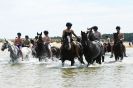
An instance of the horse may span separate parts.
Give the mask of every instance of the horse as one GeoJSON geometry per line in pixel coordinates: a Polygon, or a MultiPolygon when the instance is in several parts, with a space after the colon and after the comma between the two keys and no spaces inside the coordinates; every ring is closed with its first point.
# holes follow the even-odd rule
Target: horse
{"type": "Polygon", "coordinates": [[[123,58],[124,48],[121,41],[119,41],[115,43],[113,47],[114,57],[115,55],[115,61],[121,60],[122,62],[123,58]]]}
{"type": "MultiPolygon", "coordinates": [[[[17,46],[13,45],[11,45],[6,39],[4,44],[3,42],[3,44],[1,48],[2,52],[3,51],[8,48],[8,50],[10,53],[10,57],[12,62],[15,62],[20,56],[21,58],[20,50],[17,46]]],[[[24,60],[25,58],[29,58],[30,52],[31,54],[31,49],[27,47],[22,47],[21,49],[23,56],[24,60]]]]}
{"type": "Polygon", "coordinates": [[[104,48],[105,52],[111,52],[111,47],[112,47],[110,43],[103,43],[104,48]]]}
{"type": "Polygon", "coordinates": [[[97,41],[90,41],[87,35],[87,33],[81,31],[81,43],[83,47],[83,53],[88,64],[86,65],[89,66],[89,65],[94,63],[95,60],[97,62],[95,63],[101,64],[104,60],[104,49],[101,43],[97,41]]]}
{"type": "Polygon", "coordinates": [[[20,52],[17,46],[12,45],[7,41],[5,41],[5,44],[4,42],[1,48],[2,51],[5,51],[3,50],[8,49],[9,53],[10,51],[10,56],[11,60],[9,61],[14,62],[19,58],[20,54],[20,52]]]}
{"type": "Polygon", "coordinates": [[[64,66],[65,59],[66,60],[72,61],[71,62],[71,66],[73,66],[75,62],[74,59],[75,58],[77,57],[76,51],[75,50],[76,46],[77,46],[78,47],[78,51],[80,57],[78,57],[78,59],[82,65],[83,63],[84,65],[83,56],[82,49],[79,47],[78,46],[79,45],[77,45],[75,46],[72,42],[70,36],[66,36],[64,39],[60,49],[61,51],[60,59],[62,62],[62,66],[64,66]]]}
{"type": "Polygon", "coordinates": [[[53,57],[58,58],[60,57],[60,48],[56,47],[57,46],[52,46],[51,48],[52,54],[52,58],[55,58],[53,57]]]}
{"type": "Polygon", "coordinates": [[[31,48],[27,47],[22,47],[21,49],[23,56],[24,59],[28,59],[30,56],[32,52],[31,48]]]}
{"type": "Polygon", "coordinates": [[[35,48],[36,53],[36,57],[39,58],[39,61],[42,61],[42,59],[46,59],[44,58],[49,57],[48,54],[49,56],[48,51],[46,44],[45,46],[42,38],[42,32],[40,33],[37,32],[38,40],[37,39],[37,44],[35,48]]]}

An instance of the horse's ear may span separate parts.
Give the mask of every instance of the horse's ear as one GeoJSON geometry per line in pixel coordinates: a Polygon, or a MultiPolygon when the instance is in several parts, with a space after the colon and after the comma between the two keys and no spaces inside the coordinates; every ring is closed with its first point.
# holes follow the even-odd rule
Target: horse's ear
{"type": "Polygon", "coordinates": [[[8,43],[8,42],[5,38],[5,42],[8,43]]]}
{"type": "Polygon", "coordinates": [[[40,35],[38,33],[37,31],[37,35],[40,35]]]}
{"type": "Polygon", "coordinates": [[[42,31],[41,34],[42,36],[42,31]]]}

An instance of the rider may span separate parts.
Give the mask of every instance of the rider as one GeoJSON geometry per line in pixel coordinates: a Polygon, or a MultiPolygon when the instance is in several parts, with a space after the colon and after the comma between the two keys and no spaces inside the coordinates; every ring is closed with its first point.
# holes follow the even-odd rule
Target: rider
{"type": "Polygon", "coordinates": [[[92,29],[94,30],[94,34],[95,40],[96,40],[100,41],[101,37],[102,37],[100,32],[98,32],[98,27],[97,26],[93,26],[92,29]]]}
{"type": "MultiPolygon", "coordinates": [[[[126,50],[124,45],[123,44],[124,38],[124,34],[120,32],[120,26],[116,26],[116,30],[117,32],[113,34],[114,45],[115,44],[118,42],[121,42],[123,46],[124,50],[124,55],[126,58],[126,50]]],[[[111,49],[111,56],[110,56],[112,59],[113,55],[113,46],[111,49]]]]}
{"type": "Polygon", "coordinates": [[[109,36],[104,36],[106,37],[106,41],[104,41],[108,44],[112,43],[111,42],[111,38],[110,40],[109,36]]]}
{"type": "Polygon", "coordinates": [[[28,34],[27,36],[26,34],[25,39],[23,42],[24,47],[30,47],[30,42],[28,34]]]}
{"type": "Polygon", "coordinates": [[[23,60],[23,55],[21,50],[22,46],[22,44],[21,33],[17,33],[17,36],[15,40],[14,45],[18,47],[20,55],[22,56],[22,62],[23,60]]]}
{"type": "Polygon", "coordinates": [[[93,34],[92,28],[91,26],[91,28],[87,28],[87,36],[90,41],[94,41],[95,39],[94,32],[93,34]]]}
{"type": "Polygon", "coordinates": [[[51,44],[50,46],[51,40],[52,39],[48,36],[49,32],[48,31],[44,31],[44,35],[46,36],[43,37],[44,45],[46,45],[49,53],[50,55],[50,57],[52,57],[51,44]]]}
{"type": "MultiPolygon", "coordinates": [[[[66,26],[67,27],[64,31],[63,29],[62,39],[64,40],[66,36],[70,36],[71,44],[73,44],[75,46],[75,50],[77,55],[77,57],[79,57],[78,48],[78,46],[73,42],[72,35],[73,35],[78,39],[76,40],[80,39],[78,37],[71,28],[72,27],[72,23],[68,22],[67,21],[66,26]]],[[[63,43],[63,42],[62,41],[62,43],[63,43]]]]}

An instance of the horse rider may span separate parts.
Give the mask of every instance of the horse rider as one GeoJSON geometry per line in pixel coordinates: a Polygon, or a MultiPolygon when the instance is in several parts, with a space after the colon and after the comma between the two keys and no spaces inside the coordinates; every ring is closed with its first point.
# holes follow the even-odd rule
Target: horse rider
{"type": "Polygon", "coordinates": [[[96,40],[100,41],[101,37],[102,37],[100,32],[98,31],[98,27],[97,26],[93,26],[92,29],[94,30],[94,34],[93,32],[95,39],[96,40]]]}
{"type": "Polygon", "coordinates": [[[94,41],[95,39],[94,32],[93,34],[92,26],[91,28],[87,28],[87,36],[90,41],[94,41]]]}
{"type": "MultiPolygon", "coordinates": [[[[73,35],[78,39],[76,40],[80,39],[78,37],[71,28],[72,27],[72,23],[68,22],[67,21],[66,26],[67,27],[64,31],[63,29],[62,38],[64,41],[65,37],[70,36],[71,44],[74,45],[77,57],[79,58],[78,47],[73,41],[72,36],[73,35]]],[[[62,44],[63,46],[63,41],[62,44]]],[[[61,47],[62,49],[62,46],[61,47]]]]}
{"type": "Polygon", "coordinates": [[[109,36],[104,36],[106,37],[105,42],[105,43],[110,44],[111,42],[111,38],[110,40],[109,36]]]}
{"type": "Polygon", "coordinates": [[[44,31],[44,35],[45,35],[43,38],[44,46],[45,44],[47,48],[50,55],[50,57],[52,57],[51,44],[50,46],[51,40],[51,39],[48,34],[50,33],[48,31],[44,31]]]}
{"type": "Polygon", "coordinates": [[[105,37],[104,44],[103,44],[105,49],[105,53],[107,50],[107,52],[111,52],[111,46],[113,45],[111,41],[111,39],[108,35],[106,36],[105,37]]]}
{"type": "MultiPolygon", "coordinates": [[[[128,57],[126,56],[126,49],[125,49],[125,46],[124,46],[123,41],[124,41],[124,33],[121,33],[120,30],[121,29],[120,26],[116,26],[116,30],[117,32],[113,34],[113,40],[114,40],[114,44],[116,44],[117,42],[121,42],[123,46],[124,49],[124,55],[125,57],[128,57]]],[[[111,56],[110,56],[111,59],[113,57],[113,47],[111,48],[111,56]]],[[[114,45],[113,45],[114,46],[114,45]]]]}
{"type": "Polygon", "coordinates": [[[26,47],[30,47],[30,42],[28,34],[27,36],[26,34],[25,39],[23,42],[23,46],[26,47]]]}
{"type": "Polygon", "coordinates": [[[17,33],[17,36],[14,42],[14,45],[18,47],[19,51],[18,54],[19,52],[22,58],[22,62],[23,60],[23,55],[21,50],[22,46],[22,44],[21,33],[19,33],[21,32],[17,33]]]}

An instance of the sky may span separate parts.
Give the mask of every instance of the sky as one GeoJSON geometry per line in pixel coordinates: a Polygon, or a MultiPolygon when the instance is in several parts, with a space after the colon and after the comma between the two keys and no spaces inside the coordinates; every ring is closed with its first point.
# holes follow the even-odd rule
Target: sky
{"type": "Polygon", "coordinates": [[[49,36],[51,37],[56,36],[60,36],[62,35],[62,31],[67,27],[65,26],[67,22],[71,22],[73,24],[72,28],[77,35],[80,36],[80,34],[81,30],[85,31],[90,27],[94,26],[98,26],[98,31],[99,31],[103,34],[105,33],[110,34],[116,31],[114,27],[119,26],[121,27],[121,32],[125,33],[129,33],[133,32],[132,28],[133,20],[133,0],[0,0],[0,38],[3,38],[12,39],[16,37],[17,32],[21,32],[23,38],[25,35],[29,35],[30,39],[36,36],[37,32],[43,32],[44,30],[48,30],[49,32],[49,36]]]}

